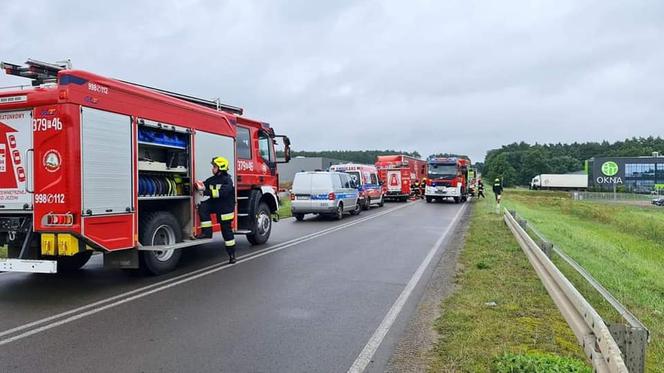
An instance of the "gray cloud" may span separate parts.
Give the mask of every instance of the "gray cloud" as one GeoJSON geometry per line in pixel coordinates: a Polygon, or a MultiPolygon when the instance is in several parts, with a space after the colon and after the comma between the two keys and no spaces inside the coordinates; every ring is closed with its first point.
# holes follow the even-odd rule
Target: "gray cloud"
{"type": "MultiPolygon", "coordinates": [[[[657,1],[560,1],[538,2],[347,1],[329,2],[260,0],[256,1],[178,1],[79,3],[33,1],[28,8],[16,2],[5,4],[0,29],[0,54],[4,60],[21,62],[29,57],[46,60],[71,58],[76,68],[205,97],[217,97],[246,109],[247,115],[271,122],[279,131],[290,135],[296,149],[339,149],[396,148],[419,151],[424,155],[435,152],[459,152],[480,160],[488,149],[513,141],[554,142],[615,140],[633,136],[661,135],[664,92],[661,68],[664,64],[664,3],[657,1]]],[[[0,85],[21,84],[19,79],[2,76],[0,85]]]]}

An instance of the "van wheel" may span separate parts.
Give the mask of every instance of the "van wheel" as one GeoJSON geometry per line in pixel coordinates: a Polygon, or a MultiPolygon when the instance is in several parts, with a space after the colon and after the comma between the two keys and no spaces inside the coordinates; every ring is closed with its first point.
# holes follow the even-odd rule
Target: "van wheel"
{"type": "Polygon", "coordinates": [[[270,210],[268,206],[265,202],[261,202],[258,207],[256,211],[256,220],[254,229],[254,233],[246,235],[247,240],[253,245],[259,245],[264,244],[268,240],[271,233],[272,223],[270,210]]]}
{"type": "Polygon", "coordinates": [[[456,203],[456,204],[460,203],[461,200],[460,197],[454,197],[454,203],[456,203]]]}
{"type": "Polygon", "coordinates": [[[294,214],[295,219],[298,221],[303,221],[304,217],[304,214],[294,214]]]}
{"type": "Polygon", "coordinates": [[[379,207],[383,207],[384,205],[384,196],[381,196],[381,198],[378,204],[379,207]]]}
{"type": "Polygon", "coordinates": [[[344,205],[340,203],[337,207],[337,210],[335,214],[335,219],[338,220],[342,220],[344,215],[343,206],[344,205]]]}
{"type": "Polygon", "coordinates": [[[49,260],[53,260],[57,261],[57,269],[58,273],[63,272],[71,272],[79,270],[81,268],[88,262],[92,255],[92,251],[87,250],[83,252],[78,253],[72,256],[57,256],[59,257],[52,256],[46,257],[42,257],[42,259],[49,260]]]}
{"type": "Polygon", "coordinates": [[[351,215],[359,215],[362,210],[362,206],[360,205],[359,200],[356,204],[355,209],[351,211],[351,215]]]}
{"type": "Polygon", "coordinates": [[[365,199],[365,203],[362,207],[363,210],[369,210],[371,205],[371,199],[372,198],[368,197],[365,199]]]}
{"type": "Polygon", "coordinates": [[[426,196],[425,199],[426,197],[426,202],[429,203],[433,202],[432,201],[432,197],[426,196]]]}
{"type": "MultiPolygon", "coordinates": [[[[171,245],[181,241],[181,228],[177,219],[171,213],[161,211],[148,214],[141,220],[139,238],[140,242],[145,246],[171,245]]],[[[181,250],[173,250],[155,251],[145,250],[139,252],[140,268],[149,274],[156,275],[164,274],[173,270],[177,265],[182,254],[181,250]]]]}

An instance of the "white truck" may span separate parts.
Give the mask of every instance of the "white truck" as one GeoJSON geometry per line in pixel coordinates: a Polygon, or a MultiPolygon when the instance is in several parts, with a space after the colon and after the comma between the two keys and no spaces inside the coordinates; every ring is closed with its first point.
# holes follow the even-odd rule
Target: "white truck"
{"type": "Polygon", "coordinates": [[[530,188],[534,190],[540,189],[555,190],[584,190],[588,188],[588,175],[584,174],[541,174],[532,178],[530,188]]]}

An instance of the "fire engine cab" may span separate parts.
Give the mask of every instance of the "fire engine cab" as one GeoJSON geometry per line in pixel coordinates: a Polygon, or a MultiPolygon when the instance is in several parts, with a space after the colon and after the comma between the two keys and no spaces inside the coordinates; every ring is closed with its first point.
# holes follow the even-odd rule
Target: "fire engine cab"
{"type": "Polygon", "coordinates": [[[469,168],[470,162],[468,159],[456,157],[432,157],[428,159],[428,173],[427,182],[425,190],[425,198],[428,203],[438,199],[452,198],[455,203],[464,202],[467,200],[469,193],[469,168]]]}
{"type": "Polygon", "coordinates": [[[25,66],[1,63],[6,73],[32,79],[32,87],[0,92],[0,169],[0,245],[6,248],[7,258],[0,258],[0,271],[52,273],[81,268],[95,251],[103,253],[105,267],[141,268],[152,274],[165,273],[175,268],[181,255],[181,249],[212,241],[192,239],[201,228],[196,206],[200,199],[192,185],[211,176],[210,160],[216,155],[229,159],[229,172],[235,180],[237,206],[234,227],[236,233],[245,235],[251,244],[262,244],[268,240],[279,204],[277,164],[290,158],[290,142],[286,136],[277,136],[268,124],[242,117],[243,109],[228,105],[109,78],[70,68],[69,63],[53,64],[28,59],[25,66]],[[279,141],[283,147],[284,160],[277,160],[275,147],[279,141]]]}

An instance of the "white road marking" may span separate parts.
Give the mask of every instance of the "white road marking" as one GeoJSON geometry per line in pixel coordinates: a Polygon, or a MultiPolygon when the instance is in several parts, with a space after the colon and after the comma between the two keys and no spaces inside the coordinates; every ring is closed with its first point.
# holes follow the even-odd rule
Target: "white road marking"
{"type": "Polygon", "coordinates": [[[371,362],[374,355],[405,305],[412,292],[421,279],[425,271],[451,230],[456,224],[461,214],[465,209],[468,204],[464,204],[459,210],[454,217],[443,233],[434,244],[425,258],[411,278],[376,330],[356,359],[348,370],[348,373],[363,373],[371,362]]]}
{"type": "Polygon", "coordinates": [[[415,203],[408,203],[373,215],[329,228],[290,240],[238,258],[237,264],[232,265],[224,264],[215,264],[179,276],[111,297],[52,316],[38,320],[1,332],[0,337],[13,334],[28,329],[28,331],[0,340],[0,346],[7,344],[56,327],[120,305],[191,281],[237,265],[299,244],[382,216],[403,208],[415,205],[415,203]],[[48,324],[32,329],[32,328],[48,322],[48,324]]]}

